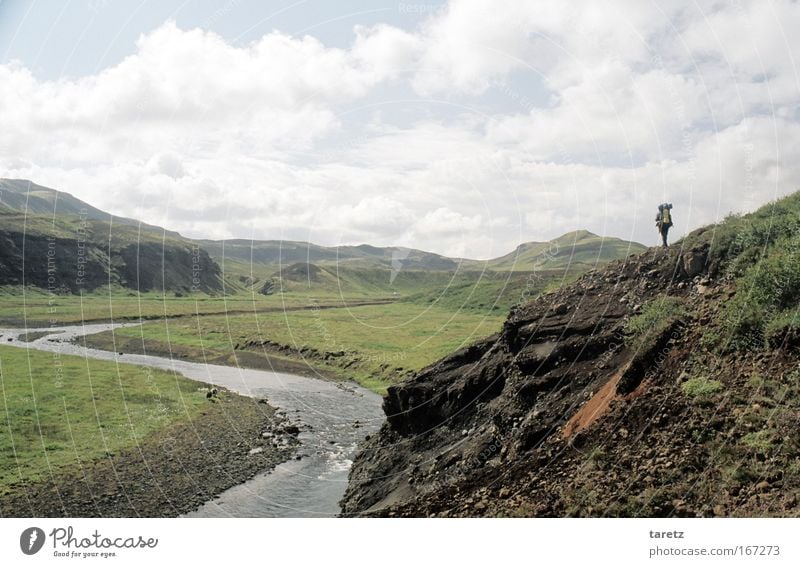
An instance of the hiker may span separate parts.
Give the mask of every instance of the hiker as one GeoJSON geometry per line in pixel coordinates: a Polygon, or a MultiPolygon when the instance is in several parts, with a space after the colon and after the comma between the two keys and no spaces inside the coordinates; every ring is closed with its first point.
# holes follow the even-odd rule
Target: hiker
{"type": "Polygon", "coordinates": [[[668,231],[673,225],[671,211],[673,205],[665,203],[658,206],[658,213],[655,220],[657,229],[658,229],[662,237],[663,247],[668,247],[667,241],[668,231]]]}

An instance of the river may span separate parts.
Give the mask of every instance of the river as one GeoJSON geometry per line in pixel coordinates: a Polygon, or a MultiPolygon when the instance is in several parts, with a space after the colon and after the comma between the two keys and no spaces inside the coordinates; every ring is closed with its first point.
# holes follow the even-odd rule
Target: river
{"type": "Polygon", "coordinates": [[[86,348],[71,341],[86,335],[102,332],[131,324],[93,324],[39,329],[0,329],[5,345],[151,367],[179,372],[189,378],[222,386],[243,395],[268,398],[270,404],[283,412],[291,419],[309,425],[300,432],[301,447],[297,450],[302,459],[284,462],[269,473],[261,474],[242,484],[232,487],[186,516],[193,517],[327,517],[339,514],[338,502],[346,489],[348,473],[359,442],[367,435],[375,433],[384,419],[380,396],[352,383],[342,383],[276,372],[190,362],[148,355],[126,354],[86,348]],[[21,334],[47,331],[46,335],[27,343],[19,340],[21,334]]]}

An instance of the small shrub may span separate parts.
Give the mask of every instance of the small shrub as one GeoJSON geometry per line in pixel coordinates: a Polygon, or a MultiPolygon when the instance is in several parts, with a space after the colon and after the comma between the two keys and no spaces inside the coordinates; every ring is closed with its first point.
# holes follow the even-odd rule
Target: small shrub
{"type": "Polygon", "coordinates": [[[765,337],[769,345],[774,348],[777,348],[784,345],[791,347],[800,346],[800,319],[798,311],[793,309],[785,311],[779,313],[768,322],[765,327],[765,337]]]}
{"type": "Polygon", "coordinates": [[[779,248],[748,270],[745,275],[745,284],[749,286],[750,294],[759,304],[772,307],[781,311],[795,306],[800,298],[800,251],[794,249],[797,243],[785,242],[779,248]]]}
{"type": "Polygon", "coordinates": [[[714,394],[720,392],[723,388],[722,384],[718,380],[710,379],[704,376],[691,378],[682,384],[681,388],[685,395],[689,396],[690,398],[703,400],[707,399],[714,394]]]}
{"type": "Polygon", "coordinates": [[[759,350],[763,348],[765,343],[765,329],[768,316],[766,309],[762,306],[738,293],[722,310],[722,318],[719,325],[721,333],[719,344],[720,349],[724,352],[735,350],[759,350]]]}
{"type": "Polygon", "coordinates": [[[773,451],[774,445],[773,438],[774,432],[770,430],[760,430],[762,431],[753,432],[746,434],[741,440],[741,444],[751,451],[760,454],[768,454],[773,451]]]}
{"type": "Polygon", "coordinates": [[[713,330],[708,330],[701,336],[700,341],[701,346],[706,349],[710,351],[714,351],[718,349],[722,342],[722,338],[721,334],[717,331],[712,329],[713,330]]]}
{"type": "Polygon", "coordinates": [[[773,346],[780,345],[786,337],[793,342],[796,332],[795,310],[800,299],[800,243],[795,239],[783,238],[770,249],[769,254],[748,267],[737,281],[737,291],[735,297],[723,309],[720,327],[723,335],[722,350],[760,350],[768,344],[773,346]]]}
{"type": "Polygon", "coordinates": [[[609,459],[609,455],[600,447],[596,447],[590,451],[585,460],[584,466],[587,470],[598,469],[602,469],[607,463],[609,459]]]}
{"type": "Polygon", "coordinates": [[[647,303],[642,309],[640,314],[631,318],[626,325],[625,329],[630,338],[635,339],[650,332],[659,331],[667,326],[673,321],[686,315],[686,310],[682,299],[677,297],[665,296],[653,300],[647,303]]]}

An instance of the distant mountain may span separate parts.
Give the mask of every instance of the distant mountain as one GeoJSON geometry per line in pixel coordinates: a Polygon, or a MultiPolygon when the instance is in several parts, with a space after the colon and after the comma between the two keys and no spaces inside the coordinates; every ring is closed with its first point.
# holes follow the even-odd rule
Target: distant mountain
{"type": "Polygon", "coordinates": [[[213,293],[223,290],[220,268],[204,249],[176,233],[106,213],[66,193],[42,187],[26,181],[2,179],[0,183],[0,285],[30,285],[60,293],[74,293],[111,285],[144,291],[185,293],[196,291],[213,293]]]}
{"type": "Polygon", "coordinates": [[[590,267],[644,251],[646,247],[640,244],[612,237],[602,237],[583,230],[568,233],[548,242],[530,242],[519,245],[513,252],[491,260],[478,260],[454,258],[414,249],[398,247],[378,247],[367,245],[327,247],[306,242],[271,240],[267,241],[235,240],[202,240],[196,241],[218,261],[224,259],[241,261],[249,263],[282,266],[298,263],[308,263],[324,265],[338,264],[348,267],[381,267],[390,269],[447,271],[460,270],[524,271],[558,269],[586,266],[590,267]]]}
{"type": "Polygon", "coordinates": [[[548,242],[532,242],[521,244],[510,254],[488,261],[489,269],[500,271],[528,271],[536,269],[558,269],[583,266],[591,267],[634,254],[638,254],[647,249],[644,245],[612,237],[602,237],[585,230],[580,230],[565,234],[548,242]]]}
{"type": "Polygon", "coordinates": [[[399,264],[405,269],[439,270],[453,270],[459,267],[461,260],[415,249],[399,247],[377,247],[369,245],[326,247],[306,242],[277,240],[258,241],[254,240],[233,239],[220,241],[208,240],[197,240],[199,244],[218,260],[227,259],[277,266],[298,263],[331,264],[345,264],[351,267],[386,267],[391,268],[399,264]]]}
{"type": "Polygon", "coordinates": [[[548,242],[521,243],[512,253],[490,260],[454,258],[407,247],[377,247],[366,244],[327,247],[301,241],[232,239],[226,240],[190,240],[176,232],[105,212],[65,192],[41,186],[26,180],[0,178],[0,285],[28,284],[46,287],[49,281],[47,263],[48,238],[54,238],[58,252],[56,259],[59,286],[65,290],[92,289],[109,283],[142,290],[188,291],[195,289],[211,292],[251,289],[268,291],[315,287],[416,292],[453,287],[447,274],[456,274],[465,280],[486,279],[486,271],[499,273],[535,271],[583,272],[595,266],[646,250],[643,245],[615,238],[598,236],[584,230],[569,233],[548,242]],[[79,261],[89,277],[77,277],[79,261]],[[79,258],[80,243],[88,245],[79,258]]]}
{"type": "Polygon", "coordinates": [[[88,219],[129,225],[149,231],[155,231],[177,237],[179,233],[133,219],[117,216],[97,208],[75,197],[69,193],[38,185],[28,180],[0,178],[0,208],[31,215],[52,216],[69,215],[82,217],[88,219]]]}

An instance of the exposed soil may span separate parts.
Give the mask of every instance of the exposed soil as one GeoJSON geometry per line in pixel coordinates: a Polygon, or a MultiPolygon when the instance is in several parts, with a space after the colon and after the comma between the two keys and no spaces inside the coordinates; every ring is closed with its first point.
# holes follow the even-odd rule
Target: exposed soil
{"type": "Polygon", "coordinates": [[[618,371],[601,389],[566,422],[561,431],[562,438],[569,439],[574,435],[583,431],[604,415],[609,409],[612,401],[617,395],[617,389],[622,373],[618,371]]]}
{"type": "Polygon", "coordinates": [[[223,390],[192,422],[175,423],[149,435],[139,445],[94,462],[85,462],[58,473],[46,481],[16,485],[0,496],[0,517],[171,517],[191,511],[225,490],[268,470],[291,457],[298,443],[296,437],[297,429],[287,425],[286,420],[267,404],[223,390]]]}
{"type": "Polygon", "coordinates": [[[390,387],[384,402],[386,420],[379,433],[365,443],[351,470],[349,487],[342,502],[344,515],[396,516],[800,516],[800,385],[796,352],[786,345],[764,353],[716,357],[702,342],[733,287],[706,264],[707,249],[688,249],[652,250],[589,273],[575,283],[513,310],[500,333],[458,352],[425,369],[406,382],[390,387]],[[625,324],[646,305],[665,296],[680,298],[687,315],[666,321],[633,340],[625,324]],[[685,387],[689,379],[712,378],[722,385],[712,394],[700,396],[685,387]]]}
{"type": "Polygon", "coordinates": [[[37,331],[35,332],[31,332],[19,335],[18,340],[25,342],[31,342],[48,335],[54,334],[50,331],[37,331]]]}

